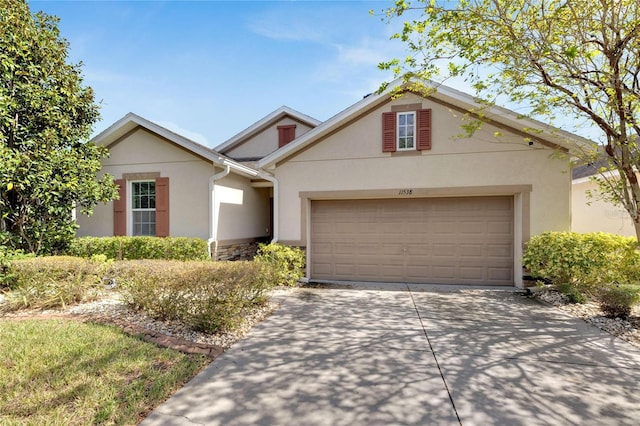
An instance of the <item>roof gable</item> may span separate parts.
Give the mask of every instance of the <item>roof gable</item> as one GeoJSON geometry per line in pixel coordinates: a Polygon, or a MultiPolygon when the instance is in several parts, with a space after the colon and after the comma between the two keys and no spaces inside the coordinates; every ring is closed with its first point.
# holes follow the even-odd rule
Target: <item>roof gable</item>
{"type": "Polygon", "coordinates": [[[286,106],[282,106],[256,122],[250,126],[216,147],[215,149],[220,152],[225,154],[248,141],[252,138],[270,127],[274,126],[283,119],[288,118],[301,123],[311,128],[318,126],[322,122],[286,106]]]}
{"type": "MultiPolygon", "coordinates": [[[[521,136],[541,143],[545,145],[571,152],[579,147],[592,146],[593,142],[579,136],[554,127],[533,119],[525,118],[510,110],[496,106],[486,107],[477,102],[473,96],[467,94],[443,85],[436,85],[429,83],[436,90],[425,98],[452,108],[466,112],[481,110],[482,116],[475,116],[480,120],[504,128],[521,136]]],[[[398,91],[407,88],[407,92],[411,91],[401,78],[391,83],[383,93],[370,95],[364,98],[285,146],[260,160],[257,165],[260,168],[271,168],[284,161],[336,131],[370,112],[376,108],[392,100],[398,91]]]]}
{"type": "Polygon", "coordinates": [[[239,174],[252,177],[258,174],[256,170],[234,161],[226,157],[222,154],[171,131],[157,124],[135,114],[130,112],[93,138],[91,139],[94,143],[108,147],[119,141],[139,128],[143,128],[148,131],[203,159],[222,167],[230,166],[231,171],[239,174]]]}

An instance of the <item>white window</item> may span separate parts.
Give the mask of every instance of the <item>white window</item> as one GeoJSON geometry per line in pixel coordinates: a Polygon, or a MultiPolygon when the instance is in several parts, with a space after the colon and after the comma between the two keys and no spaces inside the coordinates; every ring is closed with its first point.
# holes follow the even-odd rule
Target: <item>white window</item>
{"type": "Polygon", "coordinates": [[[131,210],[132,218],[131,222],[132,226],[131,231],[131,235],[136,236],[156,236],[156,192],[155,181],[133,181],[131,184],[131,210]]]}
{"type": "Polygon", "coordinates": [[[397,115],[397,150],[415,150],[415,112],[399,112],[397,115]]]}

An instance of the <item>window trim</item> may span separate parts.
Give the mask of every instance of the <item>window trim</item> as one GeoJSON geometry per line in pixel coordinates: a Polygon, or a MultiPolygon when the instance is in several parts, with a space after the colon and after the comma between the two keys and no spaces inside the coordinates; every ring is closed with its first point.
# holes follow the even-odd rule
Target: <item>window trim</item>
{"type": "Polygon", "coordinates": [[[417,143],[417,111],[400,111],[396,113],[396,128],[395,137],[396,151],[402,152],[411,151],[416,151],[417,143]],[[411,142],[412,142],[412,146],[408,148],[407,147],[403,148],[400,147],[400,131],[401,127],[409,129],[409,125],[400,125],[400,115],[410,116],[413,118],[411,142]]]}
{"type": "Polygon", "coordinates": [[[146,236],[157,236],[157,183],[155,179],[135,179],[133,180],[127,180],[127,235],[131,236],[135,236],[134,231],[134,212],[143,211],[152,211],[156,214],[155,218],[153,235],[143,235],[146,236]],[[156,206],[152,209],[148,208],[140,208],[134,209],[133,205],[134,189],[133,191],[134,183],[154,183],[154,197],[156,202],[156,206]]]}

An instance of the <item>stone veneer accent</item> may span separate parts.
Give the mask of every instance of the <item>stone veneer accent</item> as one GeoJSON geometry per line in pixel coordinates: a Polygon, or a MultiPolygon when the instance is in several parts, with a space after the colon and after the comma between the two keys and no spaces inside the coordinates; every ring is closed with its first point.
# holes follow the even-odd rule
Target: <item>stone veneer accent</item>
{"type": "Polygon", "coordinates": [[[258,240],[245,242],[234,243],[227,245],[219,245],[215,254],[215,260],[223,261],[248,260],[252,260],[256,254],[260,243],[267,243],[269,239],[262,239],[258,240]]]}

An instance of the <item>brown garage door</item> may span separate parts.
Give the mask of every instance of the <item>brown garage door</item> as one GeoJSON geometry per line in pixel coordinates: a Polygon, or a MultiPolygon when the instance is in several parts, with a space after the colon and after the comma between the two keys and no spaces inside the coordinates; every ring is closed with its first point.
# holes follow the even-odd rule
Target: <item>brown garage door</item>
{"type": "Polygon", "coordinates": [[[450,198],[312,201],[310,254],[311,278],[316,279],[426,283],[513,285],[513,197],[466,197],[450,198]]]}

